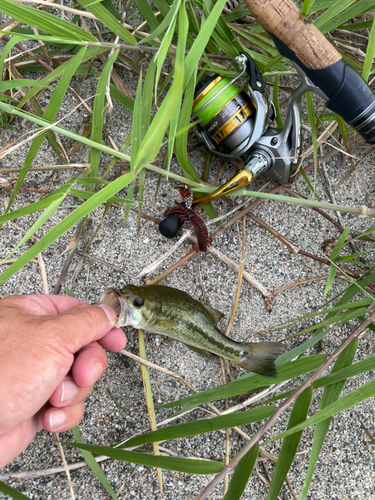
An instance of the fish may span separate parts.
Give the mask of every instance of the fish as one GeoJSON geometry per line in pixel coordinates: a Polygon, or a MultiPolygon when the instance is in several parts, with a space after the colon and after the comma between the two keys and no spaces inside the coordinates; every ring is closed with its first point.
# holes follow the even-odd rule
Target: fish
{"type": "Polygon", "coordinates": [[[277,372],[274,360],[285,351],[285,346],[278,342],[266,342],[252,343],[238,342],[224,335],[216,325],[224,315],[219,311],[196,300],[187,293],[178,289],[161,285],[154,285],[138,286],[130,284],[121,289],[109,288],[103,294],[99,303],[111,306],[115,311],[118,317],[117,327],[130,326],[155,334],[163,335],[184,343],[190,348],[208,357],[210,352],[227,359],[248,372],[252,372],[269,377],[277,377],[277,372]]]}

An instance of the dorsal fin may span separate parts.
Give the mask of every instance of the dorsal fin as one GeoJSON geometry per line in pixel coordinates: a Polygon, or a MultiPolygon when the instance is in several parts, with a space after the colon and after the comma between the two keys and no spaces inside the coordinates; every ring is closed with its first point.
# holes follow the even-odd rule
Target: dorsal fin
{"type": "Polygon", "coordinates": [[[224,316],[224,314],[210,306],[205,305],[205,307],[215,322],[216,325],[224,316]]]}

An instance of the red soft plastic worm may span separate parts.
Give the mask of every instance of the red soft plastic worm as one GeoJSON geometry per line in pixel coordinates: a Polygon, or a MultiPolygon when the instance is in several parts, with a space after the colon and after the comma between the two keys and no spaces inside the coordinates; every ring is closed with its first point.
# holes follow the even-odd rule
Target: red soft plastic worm
{"type": "Polygon", "coordinates": [[[175,201],[175,206],[167,209],[164,215],[166,217],[174,213],[178,214],[181,221],[186,225],[189,223],[193,225],[197,237],[199,249],[202,252],[206,252],[208,245],[208,231],[206,226],[204,222],[194,211],[187,207],[182,206],[179,202],[175,201]]]}
{"type": "Polygon", "coordinates": [[[186,204],[187,208],[191,208],[193,199],[193,194],[186,184],[179,183],[176,187],[179,191],[180,195],[182,199],[186,204]]]}

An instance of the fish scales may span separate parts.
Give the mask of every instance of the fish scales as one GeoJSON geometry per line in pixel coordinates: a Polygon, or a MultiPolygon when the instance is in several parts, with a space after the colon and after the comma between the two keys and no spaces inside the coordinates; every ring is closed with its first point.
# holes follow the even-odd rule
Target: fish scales
{"type": "Polygon", "coordinates": [[[109,305],[115,309],[119,317],[118,326],[131,326],[153,333],[167,336],[178,341],[184,342],[188,346],[204,352],[208,351],[223,357],[246,370],[273,377],[277,374],[274,361],[284,350],[284,345],[274,342],[258,343],[251,343],[237,342],[226,336],[217,328],[216,324],[222,315],[219,311],[205,306],[185,292],[173,288],[160,285],[142,286],[129,285],[120,290],[108,288],[100,301],[109,305]]]}

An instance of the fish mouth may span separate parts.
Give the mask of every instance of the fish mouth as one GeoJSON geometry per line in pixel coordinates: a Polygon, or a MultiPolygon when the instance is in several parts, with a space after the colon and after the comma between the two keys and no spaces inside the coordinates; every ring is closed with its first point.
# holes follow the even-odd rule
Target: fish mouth
{"type": "Polygon", "coordinates": [[[118,320],[115,327],[125,326],[127,318],[127,300],[123,297],[119,291],[113,288],[108,288],[103,294],[98,304],[103,304],[108,305],[113,308],[118,318],[118,320]]]}

